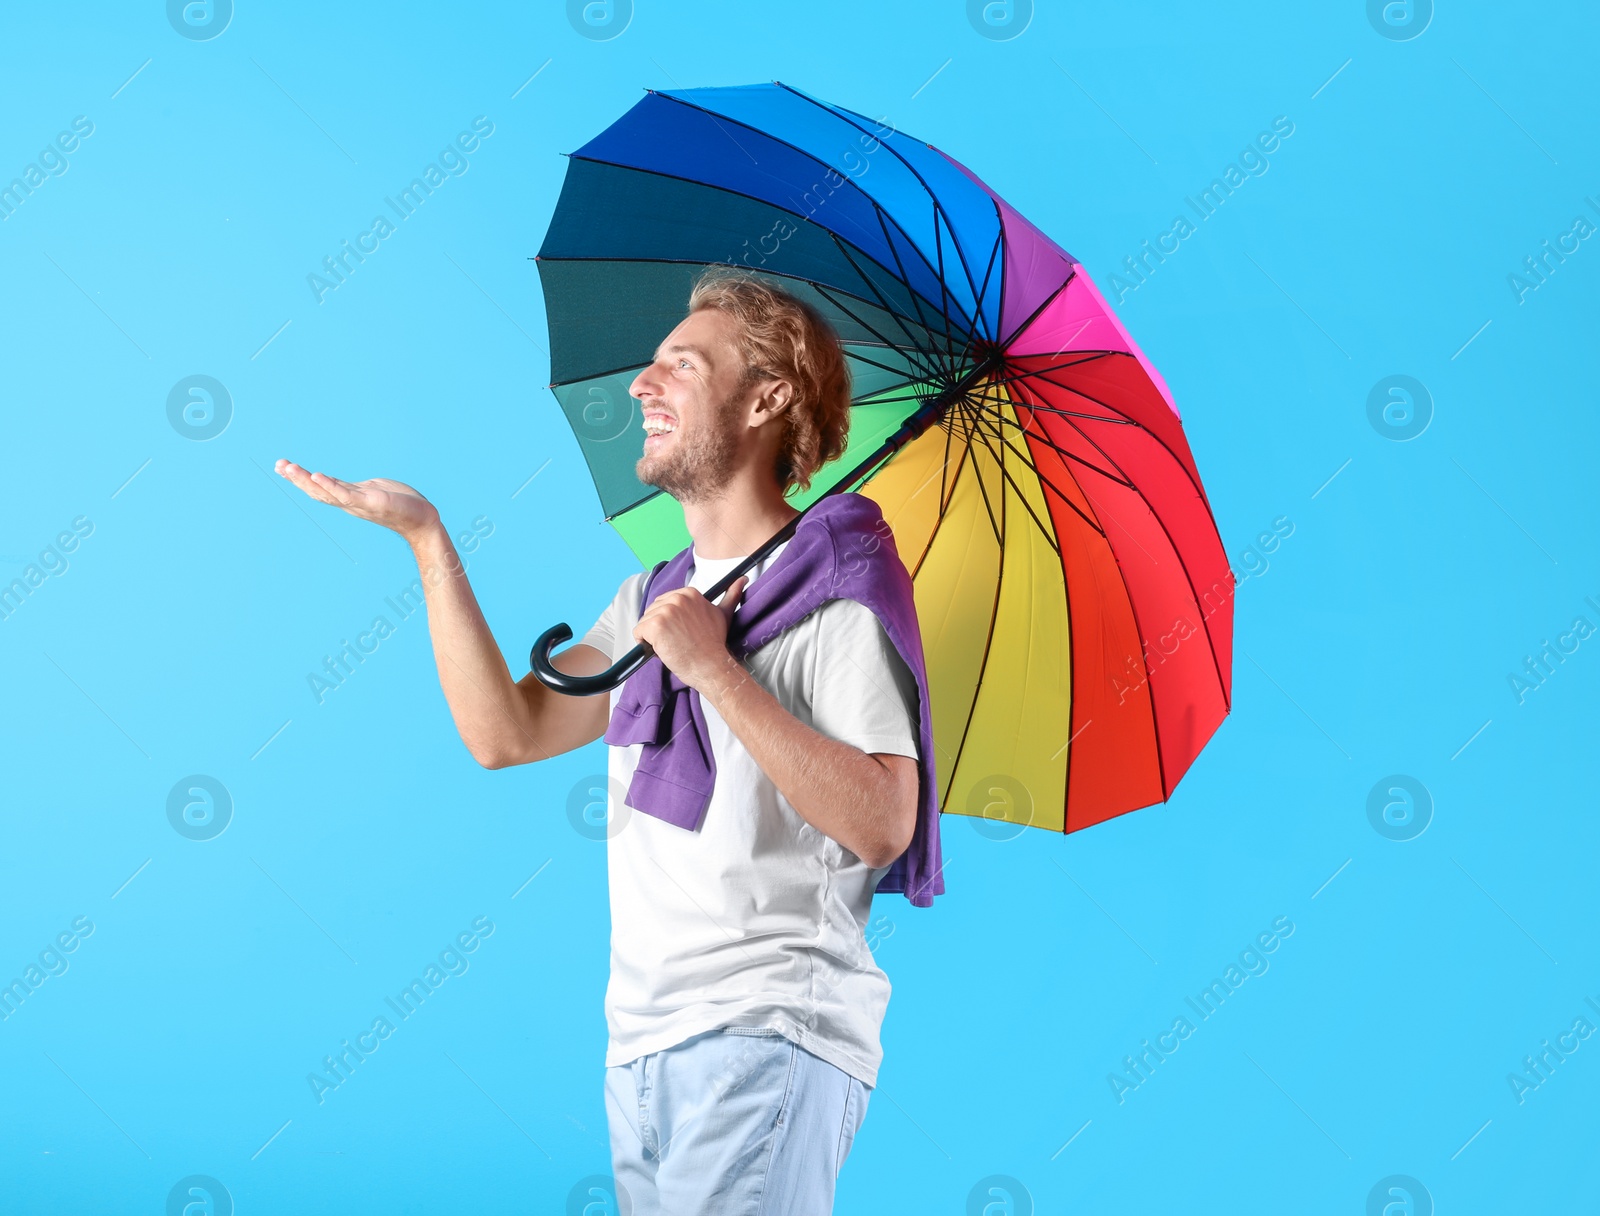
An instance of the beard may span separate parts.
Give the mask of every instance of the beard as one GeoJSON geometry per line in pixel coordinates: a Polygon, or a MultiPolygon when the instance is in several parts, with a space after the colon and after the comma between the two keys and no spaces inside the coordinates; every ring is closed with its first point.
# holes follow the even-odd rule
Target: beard
{"type": "Polygon", "coordinates": [[[736,463],[737,441],[730,423],[733,411],[741,394],[737,391],[717,407],[709,424],[687,433],[681,429],[673,433],[662,453],[643,453],[636,464],[635,475],[641,483],[659,488],[680,502],[712,500],[720,496],[736,463]]]}

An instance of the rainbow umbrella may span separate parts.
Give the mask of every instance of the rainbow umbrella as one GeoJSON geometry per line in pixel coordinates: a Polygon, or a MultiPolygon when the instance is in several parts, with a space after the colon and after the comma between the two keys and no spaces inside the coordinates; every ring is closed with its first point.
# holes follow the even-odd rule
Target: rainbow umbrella
{"type": "MultiPolygon", "coordinates": [[[[553,389],[587,459],[606,517],[646,566],[672,556],[691,542],[676,499],[634,478],[644,436],[628,385],[683,315],[693,280],[710,263],[741,265],[816,305],[840,333],[855,379],[848,450],[791,500],[801,510],[826,494],[852,489],[878,502],[913,581],[927,666],[942,811],[1067,832],[1167,799],[1230,708],[1233,577],[1170,391],[1079,264],[963,166],[928,143],[782,84],[651,92],[573,155],[538,261],[549,323],[553,389]]],[[[564,624],[541,635],[532,660],[543,681],[571,692],[609,688],[649,656],[645,645],[604,677],[565,677],[547,663],[550,646],[572,635],[564,624]]],[[[794,529],[795,519],[708,594],[711,599],[794,529]]]]}

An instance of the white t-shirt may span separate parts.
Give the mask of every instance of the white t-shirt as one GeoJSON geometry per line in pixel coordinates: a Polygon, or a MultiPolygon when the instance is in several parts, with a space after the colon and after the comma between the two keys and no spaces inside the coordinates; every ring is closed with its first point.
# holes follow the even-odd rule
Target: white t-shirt
{"type": "MultiPolygon", "coordinates": [[[[609,746],[608,869],[612,926],[610,979],[604,1000],[609,1032],[606,1065],[622,1064],[720,1026],[768,1027],[867,1084],[875,1085],[882,1054],[879,1032],[892,985],[873,960],[865,936],[874,889],[889,867],[875,869],[806,821],[770,781],[709,702],[701,701],[717,771],[714,790],[698,829],[689,832],[624,804],[643,745],[609,746]]],[[[871,609],[852,599],[831,600],[748,656],[744,666],[801,723],[866,751],[918,756],[917,681],[871,609]]],[[[581,641],[616,660],[632,649],[646,571],[626,578],[612,603],[581,641]]],[[[742,560],[696,558],[689,584],[704,593],[742,560]]],[[[786,541],[749,572],[752,586],[787,545],[786,541]]],[[[622,694],[621,684],[609,694],[613,713],[622,694]]]]}

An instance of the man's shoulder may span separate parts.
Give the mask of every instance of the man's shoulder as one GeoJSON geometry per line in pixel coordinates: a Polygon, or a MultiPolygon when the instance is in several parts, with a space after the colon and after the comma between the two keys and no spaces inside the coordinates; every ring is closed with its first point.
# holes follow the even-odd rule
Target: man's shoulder
{"type": "Polygon", "coordinates": [[[867,605],[861,601],[847,596],[839,596],[824,602],[813,615],[830,623],[835,622],[861,624],[878,619],[876,613],[867,605]]]}
{"type": "Polygon", "coordinates": [[[643,570],[629,575],[622,580],[614,600],[619,609],[627,609],[637,613],[646,581],[650,574],[650,570],[643,570]]]}
{"type": "Polygon", "coordinates": [[[642,571],[626,576],[622,581],[602,617],[602,622],[609,621],[613,629],[625,626],[629,628],[637,621],[644,582],[648,572],[642,571]]]}
{"type": "Polygon", "coordinates": [[[900,658],[894,642],[878,613],[864,602],[850,597],[836,597],[825,602],[809,615],[818,640],[825,639],[829,648],[880,650],[900,658]]]}

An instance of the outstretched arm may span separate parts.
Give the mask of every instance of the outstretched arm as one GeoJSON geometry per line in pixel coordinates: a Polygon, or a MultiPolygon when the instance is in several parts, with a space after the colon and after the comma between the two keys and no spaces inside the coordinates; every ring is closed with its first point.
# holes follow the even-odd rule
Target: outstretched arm
{"type": "MultiPolygon", "coordinates": [[[[276,470],[312,497],[397,532],[410,545],[417,562],[425,596],[429,626],[440,682],[461,738],[476,761],[488,769],[546,759],[589,743],[604,733],[609,705],[608,696],[572,697],[549,690],[532,673],[515,683],[480,609],[457,552],[433,505],[409,486],[386,478],[349,483],[280,459],[276,470]]],[[[551,660],[560,671],[581,675],[596,674],[610,665],[606,657],[592,647],[579,644],[563,651],[551,660]]]]}

